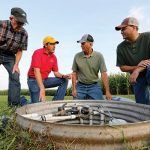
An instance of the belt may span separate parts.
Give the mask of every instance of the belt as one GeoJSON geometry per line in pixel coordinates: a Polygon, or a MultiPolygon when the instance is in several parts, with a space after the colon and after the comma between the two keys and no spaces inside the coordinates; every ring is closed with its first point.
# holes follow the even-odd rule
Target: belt
{"type": "Polygon", "coordinates": [[[88,85],[97,84],[97,82],[94,82],[90,84],[84,83],[79,81],[77,82],[81,84],[88,85]]]}
{"type": "Polygon", "coordinates": [[[0,49],[0,54],[3,55],[14,56],[16,55],[11,52],[0,49]]]}
{"type": "Polygon", "coordinates": [[[27,78],[30,79],[35,79],[37,78],[29,77],[27,78]]]}

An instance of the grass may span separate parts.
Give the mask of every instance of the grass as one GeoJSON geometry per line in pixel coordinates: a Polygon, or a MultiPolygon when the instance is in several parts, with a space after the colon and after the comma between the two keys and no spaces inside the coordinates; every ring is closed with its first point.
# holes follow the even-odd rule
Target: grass
{"type": "MultiPolygon", "coordinates": [[[[4,110],[8,108],[7,105],[7,96],[5,95],[0,95],[0,105],[1,113],[3,109],[4,110]]],[[[73,99],[72,96],[65,96],[65,100],[72,100],[73,99]]],[[[46,96],[47,100],[51,101],[53,97],[54,96],[47,96],[47,98],[46,96]]],[[[29,100],[30,100],[30,96],[24,96],[29,100]]]]}
{"type": "Polygon", "coordinates": [[[135,100],[135,99],[134,95],[117,95],[120,97],[129,98],[127,99],[135,100]]]}
{"type": "MultiPolygon", "coordinates": [[[[7,96],[5,95],[0,95],[0,109],[2,109],[2,110],[7,108],[7,96]]],[[[117,95],[120,97],[128,98],[129,99],[134,100],[134,95],[117,95]]],[[[65,100],[72,100],[73,99],[72,96],[65,96],[65,100]]],[[[47,98],[46,96],[47,100],[52,100],[53,96],[47,96],[47,98]]],[[[30,96],[24,96],[29,100],[30,98],[30,96]]]]}

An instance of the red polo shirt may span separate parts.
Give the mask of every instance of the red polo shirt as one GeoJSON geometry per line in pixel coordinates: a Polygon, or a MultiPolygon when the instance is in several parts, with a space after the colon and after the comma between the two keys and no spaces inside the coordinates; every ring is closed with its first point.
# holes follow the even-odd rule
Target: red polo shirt
{"type": "Polygon", "coordinates": [[[48,77],[51,71],[57,72],[58,70],[57,58],[56,57],[54,54],[48,55],[46,52],[45,48],[41,48],[37,50],[33,53],[32,58],[31,65],[28,72],[28,77],[35,78],[34,71],[33,67],[34,68],[39,68],[42,76],[42,80],[43,79],[49,78],[48,77]]]}

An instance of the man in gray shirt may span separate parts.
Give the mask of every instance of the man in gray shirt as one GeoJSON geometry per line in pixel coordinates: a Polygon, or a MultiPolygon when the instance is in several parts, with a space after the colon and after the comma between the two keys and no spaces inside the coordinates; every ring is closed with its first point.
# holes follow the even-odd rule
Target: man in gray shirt
{"type": "Polygon", "coordinates": [[[90,34],[86,34],[81,38],[82,39],[76,42],[81,43],[82,52],[80,52],[75,55],[72,67],[73,72],[72,75],[72,94],[75,100],[76,99],[91,99],[100,100],[104,99],[103,97],[101,88],[98,82],[99,78],[98,75],[99,71],[101,72],[101,76],[106,92],[106,98],[109,100],[113,99],[112,98],[111,94],[110,94],[108,81],[107,72],[106,66],[104,60],[103,55],[99,52],[94,51],[92,47],[93,45],[94,40],[92,36],[90,34]]]}

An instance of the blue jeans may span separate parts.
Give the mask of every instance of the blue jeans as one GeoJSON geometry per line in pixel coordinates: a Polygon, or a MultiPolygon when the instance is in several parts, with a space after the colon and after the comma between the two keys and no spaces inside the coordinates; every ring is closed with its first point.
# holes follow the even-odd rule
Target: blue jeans
{"type": "Polygon", "coordinates": [[[105,99],[103,97],[101,88],[99,84],[98,83],[88,84],[89,85],[85,84],[81,83],[82,82],[77,82],[76,88],[77,92],[77,96],[73,98],[76,99],[82,100],[85,99],[90,99],[97,100],[101,100],[105,99]]]}
{"type": "Polygon", "coordinates": [[[150,105],[150,67],[149,65],[146,69],[146,76],[142,76],[141,78],[140,75],[137,79],[137,83],[133,85],[134,94],[135,94],[136,103],[146,104],[150,105]]]}
{"type": "Polygon", "coordinates": [[[13,67],[15,63],[15,55],[8,55],[4,53],[4,52],[0,50],[0,65],[2,64],[6,69],[9,75],[9,81],[8,96],[8,106],[12,106],[19,105],[20,103],[20,88],[21,90],[20,79],[19,74],[17,72],[13,73],[12,74],[13,67]]]}
{"type": "MultiPolygon", "coordinates": [[[[48,78],[44,80],[43,79],[43,83],[46,89],[47,88],[51,88],[59,86],[58,87],[58,88],[56,92],[54,98],[53,96],[53,100],[63,100],[66,93],[67,88],[68,84],[68,80],[63,78],[50,77],[48,78]]],[[[28,78],[28,85],[30,93],[31,98],[31,102],[34,103],[40,102],[39,101],[39,99],[40,89],[36,80],[37,79],[32,78],[28,78]]]]}

